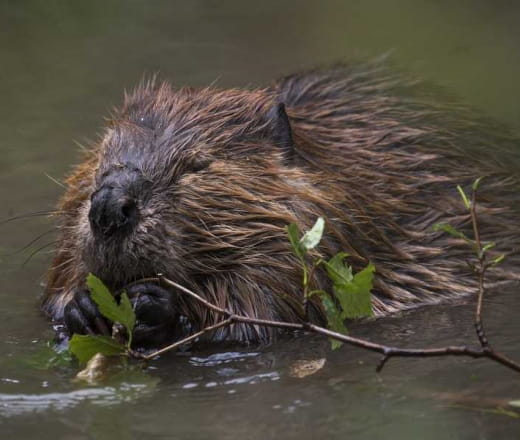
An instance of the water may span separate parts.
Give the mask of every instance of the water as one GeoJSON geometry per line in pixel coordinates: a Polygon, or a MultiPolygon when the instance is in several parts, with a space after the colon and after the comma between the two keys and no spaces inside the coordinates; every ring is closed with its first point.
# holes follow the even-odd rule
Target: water
{"type": "MultiPolygon", "coordinates": [[[[352,1],[292,2],[138,1],[114,2],[6,1],[0,2],[0,184],[1,218],[51,209],[63,189],[51,178],[61,178],[78,158],[78,144],[94,138],[111,107],[119,102],[123,89],[132,87],[144,73],[156,72],[180,85],[256,86],[285,73],[354,56],[371,57],[393,50],[392,58],[407,70],[445,86],[482,111],[517,128],[520,111],[520,32],[520,5],[511,1],[352,1]]],[[[520,434],[520,421],[495,409],[509,399],[520,399],[520,377],[491,362],[461,359],[391,360],[380,376],[373,372],[379,357],[347,346],[331,354],[326,341],[316,337],[293,337],[266,348],[168,355],[151,365],[146,376],[137,376],[98,387],[88,387],[71,381],[74,369],[38,370],[30,361],[52,335],[47,321],[39,314],[37,298],[52,247],[45,247],[26,261],[34,251],[54,241],[52,231],[23,251],[24,245],[53,227],[52,222],[41,216],[0,224],[0,434],[2,438],[102,439],[163,438],[228,438],[473,439],[514,439],[520,434]],[[301,380],[290,376],[291,366],[300,359],[328,359],[322,370],[301,380]]],[[[412,346],[464,343],[472,338],[472,303],[428,308],[353,328],[351,333],[384,342],[412,346]]],[[[491,340],[513,357],[520,359],[518,285],[492,294],[486,305],[486,321],[491,340]]]]}

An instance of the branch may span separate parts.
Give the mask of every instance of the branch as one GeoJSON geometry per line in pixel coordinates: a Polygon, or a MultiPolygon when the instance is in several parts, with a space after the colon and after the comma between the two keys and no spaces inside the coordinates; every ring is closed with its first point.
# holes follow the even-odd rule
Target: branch
{"type": "Polygon", "coordinates": [[[462,356],[474,358],[489,358],[511,369],[520,372],[520,365],[487,347],[477,348],[470,348],[466,346],[450,346],[438,348],[418,349],[412,349],[388,346],[376,343],[363,339],[341,334],[308,322],[296,323],[259,319],[235,314],[228,310],[212,304],[194,292],[181,285],[162,276],[155,278],[149,278],[145,281],[155,281],[176,288],[217,313],[223,315],[225,319],[214,325],[206,327],[199,332],[152,353],[141,357],[148,360],[196,339],[206,333],[230,325],[235,322],[239,322],[257,325],[297,330],[309,331],[335,339],[344,343],[382,354],[383,357],[377,368],[378,373],[391,357],[429,357],[452,356],[462,356]]]}

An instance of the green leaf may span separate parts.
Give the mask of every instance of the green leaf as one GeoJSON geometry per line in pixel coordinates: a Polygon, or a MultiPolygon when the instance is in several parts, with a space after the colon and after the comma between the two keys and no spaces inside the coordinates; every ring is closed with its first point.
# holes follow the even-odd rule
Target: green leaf
{"type": "Polygon", "coordinates": [[[374,264],[370,264],[362,270],[354,275],[351,282],[334,284],[334,291],[341,305],[342,310],[341,319],[352,318],[368,317],[373,316],[371,298],[371,292],[373,285],[373,281],[375,269],[374,264]]]}
{"type": "Polygon", "coordinates": [[[289,238],[293,252],[299,259],[303,258],[305,252],[300,243],[299,236],[298,226],[294,223],[290,223],[286,228],[289,238]]]}
{"type": "Polygon", "coordinates": [[[119,355],[125,353],[125,347],[109,337],[105,336],[82,335],[74,334],[69,342],[69,351],[78,359],[81,364],[86,364],[97,352],[107,356],[119,355]]]}
{"type": "Polygon", "coordinates": [[[473,191],[477,191],[478,188],[480,183],[484,176],[481,176],[474,181],[472,185],[472,189],[473,191]]]}
{"type": "Polygon", "coordinates": [[[433,225],[433,230],[436,231],[442,231],[447,233],[454,237],[463,239],[464,240],[468,242],[473,242],[473,240],[469,239],[465,234],[460,231],[459,231],[449,224],[445,223],[437,223],[433,225]]]}
{"type": "Polygon", "coordinates": [[[483,245],[482,252],[483,253],[484,253],[488,250],[496,246],[496,243],[494,242],[489,242],[491,243],[487,243],[484,247],[483,245]]]}
{"type": "Polygon", "coordinates": [[[352,270],[350,266],[346,265],[343,260],[350,255],[344,252],[340,252],[328,261],[322,261],[325,266],[329,277],[335,284],[348,283],[352,281],[353,277],[352,270]]]}
{"type": "Polygon", "coordinates": [[[108,302],[112,301],[116,305],[113,297],[110,291],[102,281],[97,277],[90,272],[87,276],[86,283],[91,293],[91,295],[100,298],[103,303],[103,298],[108,302]]]}
{"type": "Polygon", "coordinates": [[[338,340],[333,338],[329,338],[331,345],[331,349],[334,350],[335,350],[341,347],[343,343],[344,342],[342,342],[338,340]]]}
{"type": "Polygon", "coordinates": [[[320,295],[320,296],[324,294],[327,295],[327,292],[323,290],[317,289],[318,290],[313,290],[309,292],[308,291],[307,298],[310,298],[314,296],[315,295],[320,295]]]}
{"type": "Polygon", "coordinates": [[[502,262],[505,258],[505,254],[502,254],[491,261],[492,266],[493,265],[496,265],[502,262]]]}
{"type": "Polygon", "coordinates": [[[131,335],[133,331],[135,324],[136,320],[135,313],[128,297],[126,291],[123,291],[121,295],[119,307],[122,314],[122,320],[118,321],[126,327],[129,335],[131,335]]]}
{"type": "Polygon", "coordinates": [[[462,187],[459,185],[457,185],[457,189],[462,199],[465,206],[469,211],[470,208],[470,202],[462,187]]]}
{"type": "Polygon", "coordinates": [[[87,285],[91,293],[91,297],[98,307],[101,314],[108,319],[114,322],[118,322],[125,327],[129,335],[131,335],[135,324],[135,314],[125,292],[122,294],[120,304],[118,304],[113,296],[101,280],[92,274],[87,275],[87,285]]]}
{"type": "Polygon", "coordinates": [[[90,291],[90,295],[92,299],[97,305],[102,315],[110,320],[119,322],[119,319],[121,314],[117,302],[109,290],[102,281],[90,272],[87,277],[86,283],[90,291]]]}
{"type": "MultiPolygon", "coordinates": [[[[327,327],[331,330],[343,334],[348,334],[348,331],[341,316],[341,312],[338,308],[336,304],[327,292],[320,291],[319,294],[323,305],[327,320],[327,327]]],[[[343,343],[330,337],[331,344],[333,350],[339,348],[343,343]]]]}
{"type": "Polygon", "coordinates": [[[319,217],[312,228],[304,234],[300,241],[301,247],[306,251],[313,249],[318,245],[321,240],[324,230],[325,223],[323,218],[319,217]]]}

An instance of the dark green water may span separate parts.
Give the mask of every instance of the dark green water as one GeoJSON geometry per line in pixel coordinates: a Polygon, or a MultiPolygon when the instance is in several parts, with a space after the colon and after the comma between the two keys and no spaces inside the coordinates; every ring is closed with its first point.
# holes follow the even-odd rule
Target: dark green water
{"type": "MultiPolygon", "coordinates": [[[[132,87],[144,73],[156,72],[180,85],[256,86],[285,73],[354,56],[371,57],[393,50],[393,59],[407,70],[445,86],[488,115],[520,128],[520,5],[511,1],[286,1],[231,2],[203,1],[1,1],[0,9],[0,218],[52,208],[62,189],[46,175],[60,179],[79,156],[77,145],[95,137],[111,107],[119,103],[123,89],[132,87]]],[[[51,220],[36,217],[0,225],[0,439],[111,439],[230,438],[469,439],[515,439],[520,437],[520,420],[493,411],[499,402],[520,398],[520,377],[490,362],[455,359],[419,360],[392,360],[380,376],[374,372],[377,356],[345,347],[331,354],[325,341],[312,337],[290,339],[264,349],[166,356],[151,366],[148,376],[98,387],[86,387],[72,382],[73,369],[41,371],[26,362],[52,335],[47,321],[38,313],[38,296],[52,247],[46,247],[24,264],[30,254],[53,240],[52,233],[18,253],[28,242],[52,228],[51,220]],[[327,357],[325,367],[317,374],[300,380],[289,376],[290,367],[296,360],[327,357]]],[[[435,345],[463,343],[472,337],[472,304],[429,308],[354,328],[352,332],[375,340],[404,345],[435,345]]],[[[520,360],[520,299],[517,285],[493,294],[486,305],[486,320],[491,340],[520,360]]]]}

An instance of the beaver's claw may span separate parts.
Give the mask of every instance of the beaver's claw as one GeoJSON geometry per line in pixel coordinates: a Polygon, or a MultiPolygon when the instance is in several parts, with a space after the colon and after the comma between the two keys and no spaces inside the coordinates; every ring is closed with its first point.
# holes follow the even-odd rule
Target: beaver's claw
{"type": "Polygon", "coordinates": [[[181,336],[181,324],[180,319],[175,302],[175,296],[172,292],[152,283],[146,283],[133,284],[125,290],[134,308],[136,316],[136,323],[134,328],[132,345],[135,347],[159,347],[168,343],[181,336]]]}
{"type": "Polygon", "coordinates": [[[111,335],[111,327],[109,321],[101,315],[96,304],[93,302],[87,289],[79,289],[65,307],[64,312],[64,322],[68,331],[71,335],[75,333],[80,334],[92,334],[111,335]]]}

